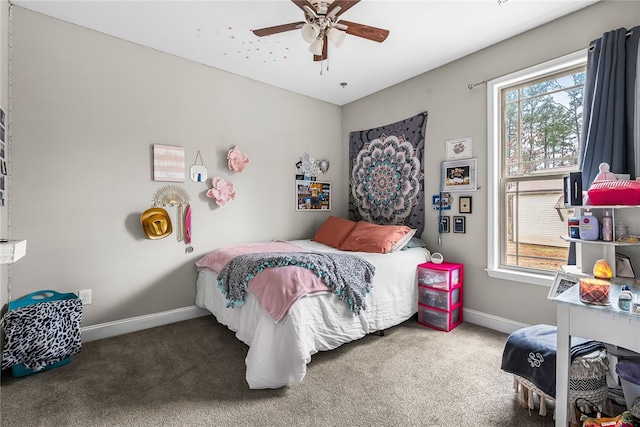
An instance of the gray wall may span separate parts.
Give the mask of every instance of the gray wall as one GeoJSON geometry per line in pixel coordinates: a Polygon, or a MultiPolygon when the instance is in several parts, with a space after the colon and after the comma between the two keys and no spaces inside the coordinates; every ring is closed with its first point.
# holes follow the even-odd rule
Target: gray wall
{"type": "Polygon", "coordinates": [[[93,289],[93,304],[84,308],[85,326],[191,306],[195,296],[195,261],[211,248],[250,241],[309,237],[329,213],[301,213],[294,210],[293,165],[304,152],[332,161],[326,179],[332,181],[333,215],[346,215],[348,194],[348,132],[392,123],[427,109],[428,113],[425,182],[427,198],[438,192],[439,166],[445,155],[445,139],[473,136],[473,153],[479,162],[478,191],[473,192],[473,213],[467,217],[467,234],[445,234],[442,247],[437,247],[436,215],[427,208],[424,241],[451,261],[465,263],[465,307],[472,313],[524,323],[555,323],[555,306],[546,300],[547,287],[490,279],[486,273],[486,94],[484,86],[469,91],[466,85],[500,76],[586,47],[589,41],[614,28],[640,24],[640,9],[636,2],[604,2],[489,48],[341,108],[203,66],[13,6],[12,73],[11,238],[28,238],[27,256],[10,267],[14,297],[39,289],[51,288],[66,292],[93,289]],[[143,237],[138,215],[150,206],[153,192],[167,183],[152,182],[151,149],[152,144],[184,145],[189,168],[199,149],[210,175],[233,180],[238,198],[225,208],[219,208],[203,195],[209,186],[188,181],[180,185],[192,195],[194,252],[188,256],[174,235],[154,242],[143,237]],[[249,155],[251,162],[243,174],[231,174],[226,167],[225,154],[235,144],[249,155]],[[319,122],[324,123],[322,134],[309,131],[319,122]]]}
{"type": "Polygon", "coordinates": [[[445,140],[471,136],[473,156],[478,159],[478,191],[467,193],[455,193],[453,212],[457,213],[457,198],[460,194],[473,196],[473,213],[466,218],[466,234],[444,234],[442,246],[437,246],[437,213],[427,209],[423,238],[432,251],[439,250],[448,261],[463,263],[465,268],[465,309],[485,316],[490,323],[492,316],[528,324],[545,323],[556,324],[555,304],[545,299],[549,289],[545,286],[525,284],[490,278],[485,271],[487,259],[486,251],[487,245],[487,149],[487,98],[484,84],[469,91],[468,84],[489,80],[586,48],[591,40],[598,38],[605,32],[621,27],[630,28],[640,24],[640,6],[638,2],[618,2],[606,1],[595,5],[468,56],[464,58],[343,107],[343,156],[347,156],[347,132],[395,121],[424,110],[429,112],[427,128],[425,170],[425,195],[438,194],[440,162],[445,161],[445,140]]]}
{"type": "MultiPolygon", "coordinates": [[[[5,142],[8,142],[9,134],[8,119],[9,121],[8,112],[9,89],[8,78],[8,53],[9,45],[8,40],[9,16],[8,12],[9,8],[9,4],[7,0],[0,0],[0,106],[7,116],[5,118],[6,131],[5,134],[5,142]]],[[[5,291],[5,287],[8,283],[8,275],[9,265],[4,264],[0,266],[0,307],[3,307],[7,301],[7,297],[8,293],[5,291]]],[[[8,238],[8,205],[5,201],[5,206],[0,206],[0,237],[4,238],[8,238]]],[[[10,154],[8,150],[9,146],[7,144],[4,158],[8,159],[10,154]]],[[[9,183],[8,178],[4,185],[8,188],[9,183]]]]}
{"type": "MultiPolygon", "coordinates": [[[[242,242],[310,237],[328,213],[295,212],[294,190],[295,164],[305,152],[332,162],[325,179],[333,182],[333,214],[346,213],[341,144],[341,111],[340,107],[269,86],[54,19],[14,6],[11,68],[13,77],[12,198],[12,237],[28,239],[27,256],[12,266],[13,298],[41,289],[53,289],[63,292],[92,289],[92,304],[84,307],[83,325],[86,326],[194,305],[196,272],[194,262],[213,248],[242,242]],[[147,240],[139,223],[140,213],[150,207],[155,190],[174,183],[152,181],[152,144],[185,146],[187,170],[194,163],[198,149],[211,177],[218,176],[231,180],[236,186],[237,199],[222,209],[204,195],[211,183],[179,183],[192,196],[194,253],[185,254],[185,244],[177,242],[176,233],[162,240],[147,240]],[[225,153],[236,144],[250,157],[250,164],[241,175],[228,171],[225,153]],[[310,132],[323,122],[323,132],[310,132]]],[[[175,224],[176,208],[169,208],[175,224]]]]}

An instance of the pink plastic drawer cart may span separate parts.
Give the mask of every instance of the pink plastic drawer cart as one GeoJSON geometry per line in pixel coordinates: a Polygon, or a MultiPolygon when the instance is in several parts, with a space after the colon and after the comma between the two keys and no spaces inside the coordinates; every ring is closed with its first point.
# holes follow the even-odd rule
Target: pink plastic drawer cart
{"type": "Polygon", "coordinates": [[[463,264],[447,263],[436,264],[427,262],[418,265],[418,322],[427,327],[448,332],[463,322],[463,264]]]}

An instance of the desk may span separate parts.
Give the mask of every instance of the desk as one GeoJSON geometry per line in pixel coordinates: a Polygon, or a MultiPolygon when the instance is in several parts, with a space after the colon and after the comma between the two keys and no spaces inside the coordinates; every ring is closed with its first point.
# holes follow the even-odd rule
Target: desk
{"type": "MultiPolygon", "coordinates": [[[[570,337],[575,336],[605,342],[635,351],[640,353],[640,315],[618,309],[618,296],[620,292],[621,285],[612,283],[610,289],[610,306],[601,306],[585,304],[580,301],[578,283],[554,299],[557,304],[557,338],[556,383],[556,427],[567,427],[569,418],[568,387],[570,367],[570,337]]],[[[634,284],[631,291],[636,295],[640,294],[640,288],[634,284]]],[[[633,284],[634,280],[628,278],[628,282],[618,282],[633,284]]]]}

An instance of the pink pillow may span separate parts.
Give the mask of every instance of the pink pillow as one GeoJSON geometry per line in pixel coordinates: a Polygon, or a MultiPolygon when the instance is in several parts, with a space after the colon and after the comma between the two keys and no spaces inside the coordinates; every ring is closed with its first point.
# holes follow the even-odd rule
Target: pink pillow
{"type": "Polygon", "coordinates": [[[316,241],[335,248],[339,248],[345,239],[357,223],[347,219],[329,216],[317,231],[312,240],[316,241]]]}
{"type": "Polygon", "coordinates": [[[395,248],[393,246],[413,230],[410,227],[402,225],[395,226],[393,225],[378,225],[370,223],[366,221],[359,221],[353,228],[339,248],[340,250],[365,252],[374,253],[385,253],[392,252],[395,248]]]}

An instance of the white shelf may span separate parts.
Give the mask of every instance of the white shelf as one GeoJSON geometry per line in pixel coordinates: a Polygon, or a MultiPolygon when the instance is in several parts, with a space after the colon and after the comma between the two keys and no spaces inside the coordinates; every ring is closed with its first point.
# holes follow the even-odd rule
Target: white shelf
{"type": "Polygon", "coordinates": [[[601,245],[620,246],[636,246],[640,245],[640,241],[635,243],[621,242],[614,241],[592,240],[585,240],[576,238],[572,238],[567,236],[560,236],[560,238],[568,242],[573,242],[591,244],[601,245]]]}
{"type": "Polygon", "coordinates": [[[590,210],[599,209],[619,209],[632,208],[636,208],[640,207],[639,205],[581,205],[577,206],[571,205],[565,205],[565,208],[569,209],[573,208],[574,209],[586,209],[590,210]]]}
{"type": "Polygon", "coordinates": [[[26,255],[26,245],[27,241],[26,240],[11,240],[4,242],[0,242],[0,264],[10,264],[15,262],[26,255]]]}
{"type": "MultiPolygon", "coordinates": [[[[576,251],[576,265],[572,270],[573,274],[591,274],[594,263],[600,259],[604,259],[608,262],[612,269],[615,278],[616,275],[616,259],[617,251],[627,248],[628,256],[636,259],[631,261],[637,265],[638,259],[638,251],[632,248],[640,247],[640,242],[626,242],[595,240],[584,240],[577,238],[571,238],[567,234],[559,237],[564,241],[575,243],[576,251]]],[[[617,224],[622,223],[628,226],[630,235],[637,235],[640,228],[638,205],[584,205],[580,206],[571,206],[575,211],[575,216],[579,217],[587,210],[591,211],[593,216],[600,224],[607,211],[612,219],[614,230],[614,239],[617,237],[615,228],[617,224]]]]}

